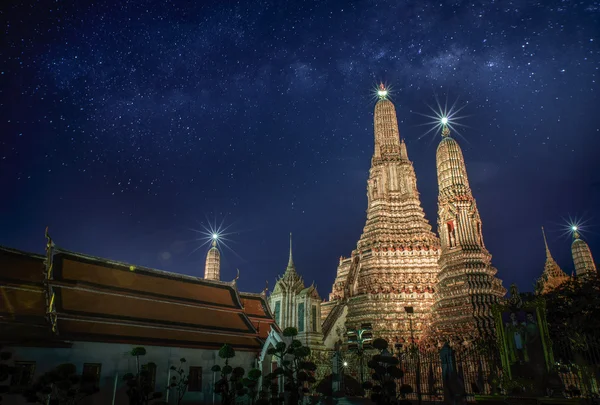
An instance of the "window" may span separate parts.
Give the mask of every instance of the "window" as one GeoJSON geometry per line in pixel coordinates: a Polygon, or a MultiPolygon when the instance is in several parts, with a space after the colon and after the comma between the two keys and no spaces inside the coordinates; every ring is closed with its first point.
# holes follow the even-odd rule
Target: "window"
{"type": "Polygon", "coordinates": [[[82,374],[82,378],[83,382],[88,383],[88,382],[94,384],[97,388],[99,385],[101,369],[101,363],[84,363],[83,368],[82,374]]]}
{"type": "Polygon", "coordinates": [[[191,366],[189,367],[188,384],[188,391],[193,392],[202,392],[202,367],[191,366]]]}
{"type": "Polygon", "coordinates": [[[282,302],[278,301],[275,304],[274,315],[276,324],[280,324],[280,309],[281,311],[280,304],[282,302]]]}
{"type": "Polygon", "coordinates": [[[305,321],[304,304],[305,303],[301,303],[299,304],[298,305],[298,332],[304,332],[305,321]]]}
{"type": "Polygon", "coordinates": [[[35,370],[35,362],[15,361],[14,365],[15,369],[11,381],[11,386],[16,387],[22,387],[30,385],[33,381],[33,377],[35,370]]]}
{"type": "Polygon", "coordinates": [[[144,378],[145,380],[143,384],[150,388],[153,392],[154,391],[156,384],[156,364],[154,363],[149,363],[147,364],[142,366],[142,371],[147,373],[144,378]]]}
{"type": "Polygon", "coordinates": [[[313,305],[312,308],[312,330],[313,332],[317,332],[317,309],[316,305],[313,305]]]}

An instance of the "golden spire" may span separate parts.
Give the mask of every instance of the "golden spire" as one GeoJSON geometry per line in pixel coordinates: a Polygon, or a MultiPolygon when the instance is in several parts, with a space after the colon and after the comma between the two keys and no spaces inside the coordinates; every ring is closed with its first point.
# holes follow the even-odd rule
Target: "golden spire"
{"type": "Polygon", "coordinates": [[[543,225],[541,228],[543,236],[546,251],[546,255],[547,259],[552,259],[552,258],[548,245],[545,233],[545,232],[543,225]]]}
{"type": "Polygon", "coordinates": [[[552,257],[546,238],[544,227],[541,227],[546,251],[546,260],[542,276],[538,280],[538,293],[544,294],[554,289],[562,284],[568,277],[552,257]]]}
{"type": "Polygon", "coordinates": [[[471,192],[468,179],[465,162],[462,151],[456,140],[450,137],[450,130],[447,124],[447,120],[443,118],[442,137],[437,149],[436,158],[439,191],[440,195],[452,196],[461,195],[471,197],[471,192]]]}
{"type": "Polygon", "coordinates": [[[449,137],[450,135],[450,130],[447,124],[447,118],[442,118],[442,122],[444,122],[445,119],[446,121],[446,123],[443,123],[442,129],[442,137],[449,137]]]}
{"type": "Polygon", "coordinates": [[[387,99],[388,91],[385,87],[383,83],[380,83],[377,93],[379,99],[384,100],[382,99],[387,99]]]}
{"type": "Polygon", "coordinates": [[[573,262],[574,262],[575,272],[577,277],[586,276],[597,271],[595,263],[590,249],[587,243],[581,238],[577,227],[573,225],[573,235],[574,239],[571,246],[573,262]]]}
{"type": "Polygon", "coordinates": [[[388,98],[388,92],[384,85],[380,84],[379,90],[377,92],[379,99],[375,106],[374,119],[375,151],[374,158],[379,158],[385,156],[397,156],[400,152],[400,137],[396,112],[394,104],[388,98]]]}

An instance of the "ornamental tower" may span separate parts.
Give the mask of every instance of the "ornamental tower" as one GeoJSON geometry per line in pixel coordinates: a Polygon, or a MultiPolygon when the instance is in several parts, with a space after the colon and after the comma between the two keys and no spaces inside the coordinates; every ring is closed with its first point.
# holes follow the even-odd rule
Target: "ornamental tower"
{"type": "Polygon", "coordinates": [[[491,264],[491,256],[484,245],[480,216],[470,188],[465,164],[462,152],[456,141],[451,137],[447,122],[443,120],[442,139],[437,149],[436,158],[439,191],[438,200],[438,232],[441,240],[440,271],[435,299],[432,333],[440,337],[460,335],[465,336],[493,332],[494,324],[491,308],[506,292],[500,280],[495,277],[497,271],[491,264]]]}
{"type": "Polygon", "coordinates": [[[414,335],[418,338],[429,319],[438,272],[439,240],[432,231],[421,206],[413,164],[408,158],[406,145],[400,137],[394,104],[388,99],[385,87],[381,85],[378,93],[379,97],[374,114],[374,148],[367,186],[367,217],[363,232],[350,258],[340,258],[337,274],[328,303],[322,305],[325,318],[323,329],[326,336],[337,323],[338,330],[346,326],[359,326],[363,323],[371,323],[374,335],[392,341],[396,338],[407,338],[411,335],[406,307],[413,307],[414,313],[413,323],[414,335]]]}
{"type": "Polygon", "coordinates": [[[590,274],[596,273],[597,271],[590,249],[587,243],[581,239],[577,229],[574,226],[573,233],[574,239],[571,246],[572,255],[576,274],[577,277],[585,277],[590,274]]]}
{"type": "Polygon", "coordinates": [[[546,252],[546,258],[545,267],[541,277],[537,280],[536,291],[537,294],[545,294],[556,288],[569,279],[568,275],[562,270],[553,258],[550,252],[543,226],[542,231],[546,252]]]}
{"type": "Polygon", "coordinates": [[[298,331],[297,339],[308,345],[312,348],[322,345],[321,319],[321,301],[316,288],[313,284],[306,289],[302,278],[296,271],[292,256],[292,236],[290,233],[290,247],[288,264],[285,272],[283,276],[277,279],[272,293],[269,298],[269,305],[274,316],[275,321],[282,330],[288,327],[295,327],[298,331]]]}
{"type": "Polygon", "coordinates": [[[220,280],[220,253],[216,245],[216,240],[213,239],[212,246],[207,254],[205,265],[205,273],[204,278],[210,280],[220,280]]]}

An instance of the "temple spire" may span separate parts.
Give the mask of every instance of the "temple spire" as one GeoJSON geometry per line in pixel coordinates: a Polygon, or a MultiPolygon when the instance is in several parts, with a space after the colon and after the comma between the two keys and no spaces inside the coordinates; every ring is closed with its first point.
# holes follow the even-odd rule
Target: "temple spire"
{"type": "Polygon", "coordinates": [[[575,273],[577,277],[584,277],[597,272],[596,266],[590,249],[588,245],[580,236],[578,228],[575,226],[572,228],[573,232],[573,241],[571,247],[573,260],[575,269],[575,273]]]}
{"type": "Polygon", "coordinates": [[[294,265],[292,253],[292,234],[290,231],[290,246],[289,253],[288,268],[292,268],[296,267],[294,265]]]}
{"type": "Polygon", "coordinates": [[[506,291],[499,279],[495,277],[497,270],[491,265],[491,255],[484,246],[481,218],[469,184],[465,161],[460,146],[451,136],[447,117],[441,117],[442,137],[436,152],[437,177],[439,190],[438,199],[438,231],[440,235],[442,249],[439,260],[440,270],[438,277],[436,302],[434,306],[433,325],[437,335],[444,336],[455,334],[457,330],[475,335],[492,333],[495,328],[493,310],[493,306],[501,300],[506,291]],[[478,280],[478,288],[474,289],[470,286],[471,280],[478,280]]]}
{"type": "Polygon", "coordinates": [[[541,227],[546,251],[546,260],[542,276],[537,281],[536,293],[545,294],[561,285],[568,277],[552,257],[546,238],[544,227],[541,227]]]}
{"type": "Polygon", "coordinates": [[[372,165],[381,164],[378,158],[393,157],[399,156],[400,151],[400,137],[395,107],[388,97],[388,91],[382,83],[378,91],[378,100],[375,107],[374,118],[374,129],[375,147],[372,165]]]}
{"type": "Polygon", "coordinates": [[[209,250],[206,257],[205,266],[205,273],[204,278],[207,279],[220,281],[220,253],[217,247],[217,240],[213,236],[212,246],[209,250]]]}
{"type": "Polygon", "coordinates": [[[448,119],[444,118],[442,120],[442,134],[441,132],[442,137],[449,137],[450,135],[450,130],[447,124],[447,120],[448,119]],[[445,119],[445,124],[444,122],[445,119]]]}
{"type": "Polygon", "coordinates": [[[553,259],[549,249],[545,233],[545,232],[543,225],[541,228],[543,236],[546,252],[546,256],[547,260],[552,259],[553,259]]]}

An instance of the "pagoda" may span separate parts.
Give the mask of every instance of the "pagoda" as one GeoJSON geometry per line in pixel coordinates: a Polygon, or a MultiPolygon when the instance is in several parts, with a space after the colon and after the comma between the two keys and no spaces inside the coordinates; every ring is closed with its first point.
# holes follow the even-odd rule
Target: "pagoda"
{"type": "Polygon", "coordinates": [[[591,251],[587,243],[582,239],[576,226],[573,226],[573,241],[571,247],[573,261],[575,269],[575,273],[577,277],[585,277],[597,273],[597,271],[591,251]]]}
{"type": "Polygon", "coordinates": [[[323,330],[327,342],[336,339],[327,337],[335,329],[340,337],[345,327],[359,326],[363,323],[370,323],[376,336],[395,341],[409,338],[411,334],[418,338],[429,320],[439,268],[440,244],[422,210],[413,163],[408,158],[406,144],[400,137],[394,104],[389,100],[386,88],[381,84],[374,114],[374,148],[367,186],[368,203],[366,224],[356,247],[348,258],[340,258],[336,276],[328,302],[321,305],[324,318],[323,330]],[[413,317],[410,323],[407,316],[413,317]]]}
{"type": "Polygon", "coordinates": [[[213,236],[212,246],[209,250],[206,257],[205,266],[205,273],[204,278],[208,280],[213,280],[220,281],[220,253],[217,247],[217,237],[213,236]]]}
{"type": "Polygon", "coordinates": [[[569,277],[560,267],[556,261],[555,261],[550,252],[543,226],[542,231],[546,252],[546,260],[543,273],[537,281],[535,290],[537,294],[546,294],[556,288],[569,279],[569,277]]]}
{"type": "Polygon", "coordinates": [[[437,149],[436,160],[439,192],[438,197],[438,231],[441,241],[440,270],[433,311],[432,336],[439,340],[447,340],[458,335],[463,339],[493,333],[495,329],[492,308],[506,292],[500,280],[495,277],[497,270],[491,265],[491,255],[485,247],[482,232],[482,224],[477,205],[470,188],[464,159],[460,146],[450,135],[447,117],[442,119],[442,139],[437,149]]]}

